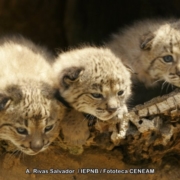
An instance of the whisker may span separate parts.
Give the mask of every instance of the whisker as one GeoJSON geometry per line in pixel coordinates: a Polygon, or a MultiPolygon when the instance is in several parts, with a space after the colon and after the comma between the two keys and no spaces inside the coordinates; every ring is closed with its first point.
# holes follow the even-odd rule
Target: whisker
{"type": "Polygon", "coordinates": [[[95,120],[97,119],[95,116],[91,115],[88,123],[88,126],[91,126],[95,124],[95,120]]]}
{"type": "Polygon", "coordinates": [[[165,86],[169,84],[167,81],[164,81],[161,87],[161,94],[165,86]]]}
{"type": "Polygon", "coordinates": [[[22,151],[22,155],[23,159],[22,157],[24,163],[25,161],[25,155],[22,151]]]}
{"type": "Polygon", "coordinates": [[[9,162],[13,156],[15,156],[18,151],[19,151],[17,147],[12,153],[7,153],[9,154],[6,160],[7,163],[9,163],[9,162]]]}
{"type": "Polygon", "coordinates": [[[86,118],[85,116],[82,120],[82,122],[86,120],[86,118]]]}
{"type": "Polygon", "coordinates": [[[166,89],[166,93],[167,93],[170,86],[169,82],[166,89]]]}
{"type": "Polygon", "coordinates": [[[89,120],[90,114],[85,114],[85,116],[83,120],[87,120],[85,119],[89,120]]]}
{"type": "Polygon", "coordinates": [[[163,79],[157,79],[159,80],[155,80],[152,84],[154,84],[160,81],[163,81],[163,79]]]}
{"type": "Polygon", "coordinates": [[[21,151],[19,151],[19,152],[18,156],[19,154],[18,159],[21,159],[21,155],[24,153],[21,151]]]}
{"type": "Polygon", "coordinates": [[[161,87],[161,89],[162,91],[166,83],[166,81],[164,81],[161,87]]]}

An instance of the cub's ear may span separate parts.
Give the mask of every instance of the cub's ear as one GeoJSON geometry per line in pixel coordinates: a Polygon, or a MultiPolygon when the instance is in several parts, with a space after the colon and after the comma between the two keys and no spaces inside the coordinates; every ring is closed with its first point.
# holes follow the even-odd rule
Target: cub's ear
{"type": "Polygon", "coordinates": [[[11,98],[4,94],[0,93],[0,111],[6,109],[9,105],[11,102],[11,98]]]}
{"type": "Polygon", "coordinates": [[[152,32],[150,32],[148,33],[143,35],[140,40],[140,48],[144,50],[150,50],[152,45],[153,40],[155,36],[152,32]]]}
{"type": "Polygon", "coordinates": [[[64,84],[69,85],[74,82],[78,81],[80,77],[83,73],[84,72],[84,68],[80,67],[72,67],[67,69],[66,69],[64,73],[63,79],[63,83],[66,83],[64,84]]]}

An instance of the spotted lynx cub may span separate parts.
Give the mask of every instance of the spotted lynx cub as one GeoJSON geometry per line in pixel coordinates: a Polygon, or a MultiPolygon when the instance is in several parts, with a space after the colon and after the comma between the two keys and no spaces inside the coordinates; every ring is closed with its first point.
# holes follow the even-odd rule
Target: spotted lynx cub
{"type": "Polygon", "coordinates": [[[123,114],[127,112],[127,106],[126,102],[131,93],[131,87],[130,74],[129,72],[119,59],[114,56],[109,50],[105,48],[85,47],[85,48],[73,50],[65,53],[60,54],[53,65],[53,70],[55,74],[59,88],[60,95],[64,98],[67,104],[72,107],[76,110],[76,118],[72,114],[70,119],[67,121],[63,121],[63,126],[62,133],[64,134],[67,144],[73,145],[72,144],[80,146],[86,141],[89,136],[89,131],[87,131],[87,121],[85,117],[78,113],[82,112],[87,114],[87,119],[93,119],[94,116],[100,120],[108,122],[112,121],[114,127],[117,122],[123,125],[117,130],[113,128],[113,138],[112,141],[117,138],[117,134],[124,137],[124,123],[122,118],[123,114]],[[68,126],[70,126],[71,131],[66,131],[68,126]],[[78,129],[75,131],[72,129],[78,129]]]}
{"type": "Polygon", "coordinates": [[[127,110],[126,101],[129,96],[131,91],[130,88],[131,83],[130,80],[130,74],[128,71],[118,58],[115,57],[109,50],[104,48],[86,47],[87,48],[78,49],[70,51],[69,52],[60,54],[56,61],[53,65],[54,72],[57,78],[57,82],[60,88],[59,90],[61,95],[72,107],[78,111],[90,114],[102,120],[106,121],[117,115],[122,116],[127,110]]]}
{"type": "Polygon", "coordinates": [[[13,37],[0,40],[0,63],[1,65],[0,78],[0,138],[2,139],[11,141],[19,150],[29,155],[34,155],[46,149],[57,136],[58,136],[60,127],[59,128],[60,120],[63,118],[64,108],[54,97],[54,93],[50,66],[47,61],[51,56],[43,49],[35,45],[31,42],[22,38],[17,38],[13,37]]]}
{"type": "Polygon", "coordinates": [[[180,21],[173,20],[148,20],[136,23],[132,26],[123,30],[117,34],[115,34],[110,42],[105,45],[110,48],[115,55],[122,58],[123,63],[130,67],[134,72],[134,78],[139,81],[144,83],[146,87],[151,87],[156,85],[158,81],[163,81],[179,87],[180,85],[180,45],[180,21]]]}

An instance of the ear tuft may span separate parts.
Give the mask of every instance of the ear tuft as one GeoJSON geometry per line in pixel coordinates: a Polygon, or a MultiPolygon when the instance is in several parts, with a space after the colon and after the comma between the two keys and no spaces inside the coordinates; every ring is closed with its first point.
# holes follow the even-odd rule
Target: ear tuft
{"type": "Polygon", "coordinates": [[[2,94],[0,94],[0,111],[6,109],[9,105],[11,101],[11,98],[6,95],[2,94]]]}
{"type": "Polygon", "coordinates": [[[63,78],[63,82],[67,85],[68,85],[74,82],[78,81],[78,80],[83,73],[84,72],[84,68],[80,67],[73,67],[66,69],[66,73],[65,71],[63,78]]]}
{"type": "Polygon", "coordinates": [[[153,40],[155,36],[153,33],[150,32],[146,34],[141,37],[140,42],[140,48],[144,50],[150,50],[152,45],[153,40]]]}

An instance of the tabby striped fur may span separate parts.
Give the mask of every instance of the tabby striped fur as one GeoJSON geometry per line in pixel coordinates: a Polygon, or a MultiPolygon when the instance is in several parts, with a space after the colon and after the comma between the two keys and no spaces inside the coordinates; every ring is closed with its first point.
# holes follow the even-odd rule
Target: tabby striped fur
{"type": "Polygon", "coordinates": [[[107,43],[106,46],[111,49],[113,53],[117,56],[122,58],[122,62],[131,68],[134,72],[134,80],[138,80],[144,83],[146,87],[150,87],[154,86],[161,81],[169,83],[176,86],[180,87],[180,21],[170,19],[168,20],[146,20],[136,23],[128,28],[126,28],[113,36],[112,40],[107,43]]]}
{"type": "Polygon", "coordinates": [[[75,109],[78,111],[90,114],[100,119],[105,121],[110,119],[118,114],[120,116],[127,111],[126,101],[131,93],[130,86],[131,86],[130,75],[128,71],[118,58],[115,57],[109,50],[104,48],[89,47],[85,47],[80,49],[76,49],[65,53],[59,54],[53,66],[54,73],[57,78],[57,82],[61,96],[75,109]]]}
{"type": "Polygon", "coordinates": [[[53,140],[58,136],[60,127],[60,122],[64,115],[64,107],[54,98],[55,90],[53,87],[53,77],[50,64],[48,62],[52,55],[48,55],[44,49],[34,45],[33,43],[21,37],[17,38],[16,37],[0,40],[0,62],[1,66],[0,77],[0,85],[1,83],[0,92],[0,138],[2,139],[11,141],[17,148],[19,150],[29,155],[34,155],[46,149],[53,140]]]}

